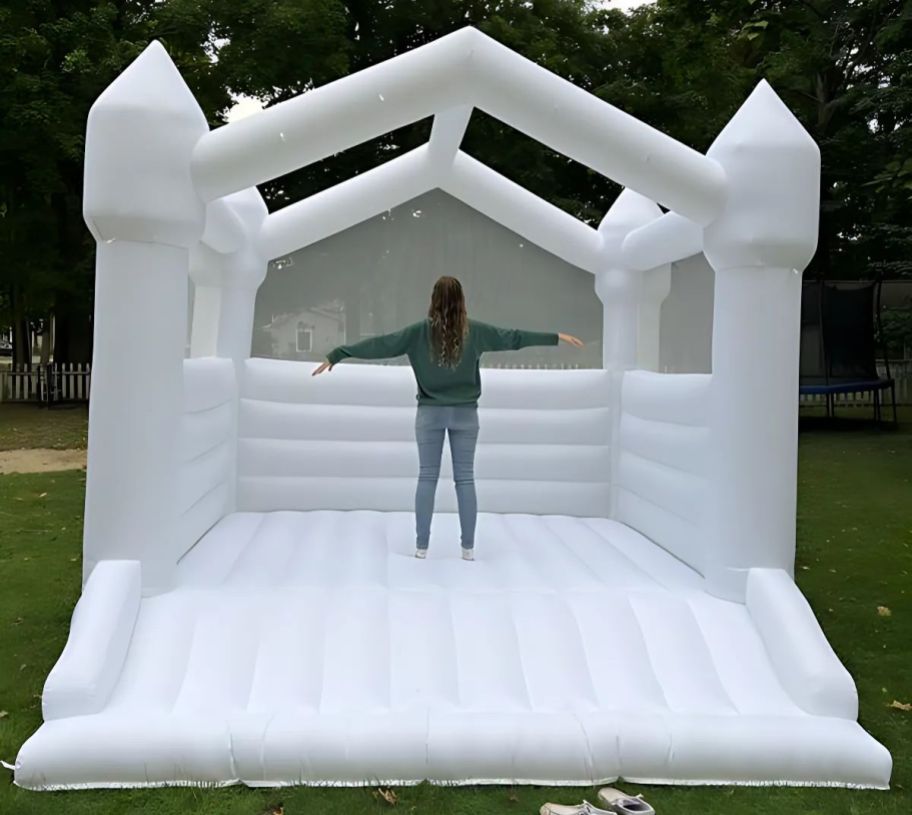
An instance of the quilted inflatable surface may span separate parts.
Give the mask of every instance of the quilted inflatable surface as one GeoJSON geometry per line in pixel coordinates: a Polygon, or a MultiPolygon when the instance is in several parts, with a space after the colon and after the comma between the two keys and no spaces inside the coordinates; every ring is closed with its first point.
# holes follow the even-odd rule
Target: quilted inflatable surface
{"type": "MultiPolygon", "coordinates": [[[[889,778],[890,755],[854,721],[854,710],[810,714],[788,693],[749,606],[714,598],[702,591],[700,575],[631,529],[608,519],[551,515],[479,514],[476,562],[459,560],[457,515],[436,515],[427,560],[414,559],[412,513],[364,511],[233,513],[218,523],[179,563],[179,587],[140,602],[131,639],[106,704],[94,713],[48,719],[20,751],[16,784],[33,788],[198,783],[273,785],[304,783],[527,782],[585,784],[618,778],[660,782],[829,783],[883,787],[889,778]]],[[[85,648],[98,662],[112,652],[91,641],[85,648]]],[[[800,612],[792,611],[792,628],[801,628],[800,612]]]]}

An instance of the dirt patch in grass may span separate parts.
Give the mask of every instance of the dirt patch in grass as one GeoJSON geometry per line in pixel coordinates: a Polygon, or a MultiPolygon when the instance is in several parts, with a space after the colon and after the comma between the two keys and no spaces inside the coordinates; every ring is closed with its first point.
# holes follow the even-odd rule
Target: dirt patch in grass
{"type": "Polygon", "coordinates": [[[0,474],[45,472],[86,468],[86,449],[70,449],[30,448],[32,449],[0,450],[0,474]]]}
{"type": "Polygon", "coordinates": [[[17,451],[24,448],[53,448],[59,450],[69,450],[86,447],[88,431],[88,409],[86,404],[65,405],[51,409],[36,403],[0,403],[0,451],[17,451]]]}

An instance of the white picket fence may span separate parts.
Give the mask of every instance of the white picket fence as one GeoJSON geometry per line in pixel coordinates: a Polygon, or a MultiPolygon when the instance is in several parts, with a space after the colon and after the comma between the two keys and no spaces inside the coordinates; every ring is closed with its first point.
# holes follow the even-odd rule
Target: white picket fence
{"type": "MultiPolygon", "coordinates": [[[[89,397],[90,381],[90,365],[82,363],[53,363],[47,366],[36,364],[29,366],[23,364],[0,369],[0,401],[36,402],[87,401],[89,397]]],[[[561,369],[577,369],[582,366],[575,364],[510,364],[496,363],[486,367],[532,369],[556,368],[561,369]]],[[[385,361],[378,361],[382,364],[398,364],[385,361]]]]}
{"type": "Polygon", "coordinates": [[[20,401],[41,402],[50,404],[59,402],[88,401],[91,375],[89,363],[52,363],[48,365],[33,364],[32,366],[21,364],[0,369],[0,401],[20,401]]]}
{"type": "MultiPolygon", "coordinates": [[[[88,401],[91,375],[89,363],[53,363],[47,366],[35,365],[30,366],[22,365],[0,368],[0,401],[31,401],[35,402],[88,401]]],[[[912,404],[912,359],[891,361],[890,372],[896,383],[897,403],[905,405],[912,404]]],[[[578,369],[585,366],[568,363],[540,363],[518,364],[500,362],[482,367],[513,369],[578,369]]],[[[871,393],[848,393],[834,396],[837,406],[870,405],[871,393]]],[[[800,402],[801,406],[823,405],[826,398],[820,395],[801,395],[800,402]]],[[[375,364],[402,364],[389,361],[371,361],[375,364]]],[[[878,365],[880,375],[884,377],[885,371],[882,365],[878,365]]]]}

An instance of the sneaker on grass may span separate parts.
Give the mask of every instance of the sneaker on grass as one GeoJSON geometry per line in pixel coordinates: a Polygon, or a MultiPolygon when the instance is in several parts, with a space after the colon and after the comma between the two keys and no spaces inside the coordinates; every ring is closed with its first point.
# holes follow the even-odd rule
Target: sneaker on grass
{"type": "Polygon", "coordinates": [[[607,807],[609,811],[618,815],[655,815],[655,810],[643,799],[641,795],[631,796],[615,788],[605,787],[598,791],[599,802],[607,807]]]}
{"type": "Polygon", "coordinates": [[[573,805],[566,805],[551,803],[544,803],[540,809],[540,815],[613,815],[613,812],[596,807],[584,800],[582,803],[573,805]]]}

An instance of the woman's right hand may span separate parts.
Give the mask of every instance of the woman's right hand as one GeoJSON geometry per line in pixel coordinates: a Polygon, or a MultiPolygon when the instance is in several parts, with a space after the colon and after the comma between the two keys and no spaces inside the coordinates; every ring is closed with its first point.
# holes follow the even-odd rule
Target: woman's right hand
{"type": "Polygon", "coordinates": [[[328,368],[330,371],[334,365],[327,360],[318,367],[312,372],[312,376],[314,376],[321,373],[328,368]]]}
{"type": "Polygon", "coordinates": [[[572,335],[567,334],[563,333],[558,333],[559,339],[564,341],[577,347],[583,347],[584,343],[578,338],[572,335]]]}

